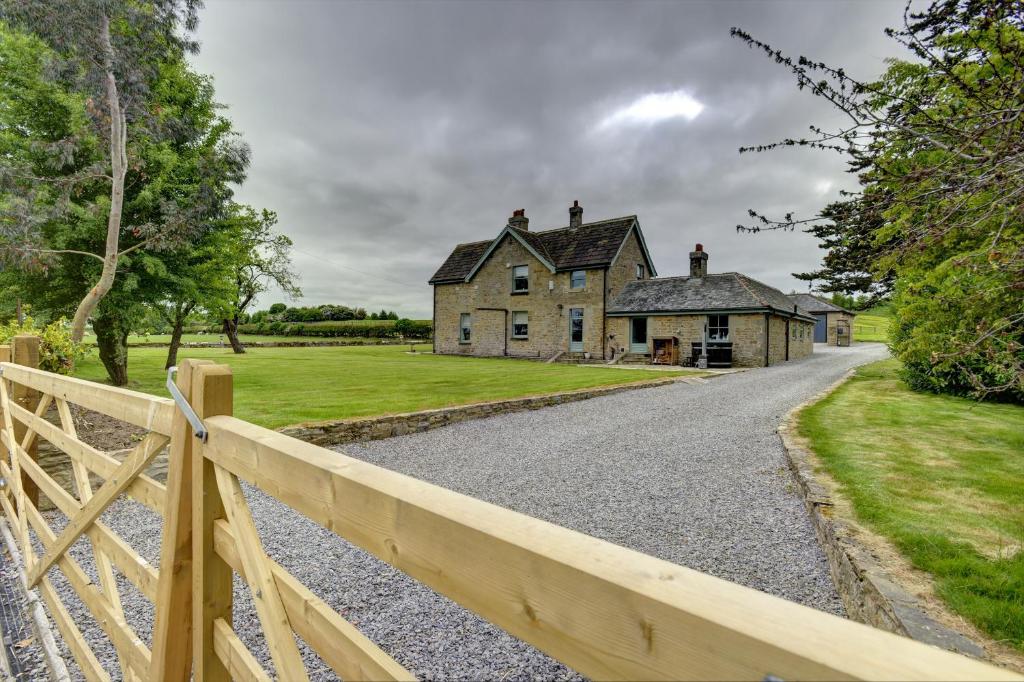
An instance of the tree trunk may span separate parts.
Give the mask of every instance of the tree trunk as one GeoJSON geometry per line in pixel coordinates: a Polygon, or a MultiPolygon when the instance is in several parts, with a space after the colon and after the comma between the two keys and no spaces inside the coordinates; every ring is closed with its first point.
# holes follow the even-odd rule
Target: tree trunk
{"type": "Polygon", "coordinates": [[[101,37],[105,54],[106,96],[110,117],[111,197],[102,273],[98,281],[89,291],[80,303],[73,317],[71,335],[73,341],[82,342],[88,320],[98,304],[113,286],[117,268],[125,179],[127,164],[126,141],[126,122],[120,106],[118,88],[113,68],[114,58],[109,26],[109,19],[104,15],[101,30],[101,37]]]}
{"type": "Polygon", "coordinates": [[[16,302],[16,317],[17,323],[19,327],[24,323],[24,314],[23,309],[22,300],[20,296],[18,296],[16,302]]]}
{"type": "Polygon", "coordinates": [[[128,364],[127,339],[129,331],[128,326],[119,315],[108,315],[101,313],[94,318],[93,328],[97,338],[97,344],[100,358],[106,369],[111,382],[116,386],[126,386],[128,381],[128,364]]]}
{"type": "Polygon", "coordinates": [[[228,338],[233,351],[237,354],[242,354],[246,352],[244,347],[239,340],[237,335],[238,317],[234,318],[228,318],[223,321],[223,332],[228,338]]]}
{"type": "Polygon", "coordinates": [[[177,356],[181,343],[181,339],[183,331],[184,321],[187,314],[180,305],[176,307],[167,359],[165,365],[165,369],[169,369],[177,364],[177,356]]]}

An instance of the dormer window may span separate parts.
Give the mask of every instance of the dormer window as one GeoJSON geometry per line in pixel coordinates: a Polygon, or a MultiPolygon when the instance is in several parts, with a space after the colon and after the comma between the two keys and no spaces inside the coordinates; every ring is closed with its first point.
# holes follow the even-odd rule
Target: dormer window
{"type": "Polygon", "coordinates": [[[526,293],[529,289],[529,273],[527,265],[518,265],[513,267],[513,284],[512,289],[513,293],[526,293]]]}
{"type": "Polygon", "coordinates": [[[645,275],[645,266],[642,264],[636,264],[636,280],[640,280],[644,279],[645,275]]]}

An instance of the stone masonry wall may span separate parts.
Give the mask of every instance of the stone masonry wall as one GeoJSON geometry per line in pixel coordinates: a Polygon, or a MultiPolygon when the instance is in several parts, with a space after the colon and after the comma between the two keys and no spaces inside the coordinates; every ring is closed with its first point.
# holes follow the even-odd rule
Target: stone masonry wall
{"type": "Polygon", "coordinates": [[[551,272],[514,238],[506,237],[469,283],[435,285],[435,337],[437,353],[475,355],[504,355],[519,357],[547,357],[569,350],[570,309],[582,308],[584,312],[583,352],[601,359],[607,347],[603,337],[605,330],[604,310],[605,292],[609,301],[616,296],[628,280],[635,279],[636,263],[645,263],[636,234],[630,234],[616,262],[608,269],[591,269],[586,271],[586,285],[580,289],[570,289],[571,272],[551,272]],[[515,295],[512,290],[512,267],[526,264],[529,268],[529,293],[515,295]],[[528,339],[512,338],[512,314],[515,310],[528,313],[529,328],[528,339]],[[459,326],[461,313],[470,313],[472,329],[470,343],[459,343],[459,326]]]}
{"type": "Polygon", "coordinates": [[[797,320],[791,320],[790,327],[790,360],[796,360],[805,358],[813,354],[813,324],[797,320]]]}
{"type": "Polygon", "coordinates": [[[827,345],[836,345],[837,341],[837,334],[836,330],[838,325],[839,320],[847,320],[851,337],[853,332],[854,316],[848,313],[842,312],[831,312],[826,315],[827,337],[827,345]]]}
{"type": "Polygon", "coordinates": [[[603,312],[602,288],[605,273],[602,269],[588,270],[585,287],[580,290],[570,290],[570,272],[552,273],[516,240],[507,236],[469,283],[436,285],[435,304],[437,352],[451,354],[482,355],[503,355],[506,348],[510,357],[549,357],[560,351],[567,351],[569,339],[569,310],[576,307],[584,309],[584,351],[600,356],[603,312]],[[512,294],[512,268],[518,265],[527,265],[529,269],[529,292],[524,294],[512,294]],[[512,314],[515,310],[528,313],[528,339],[512,338],[512,314]],[[470,313],[472,322],[471,340],[469,344],[459,343],[460,313],[470,313]]]}
{"type": "Polygon", "coordinates": [[[769,364],[772,365],[785,361],[786,355],[786,319],[776,316],[770,316],[769,349],[769,364]]]}
{"type": "Polygon", "coordinates": [[[737,367],[759,367],[764,366],[764,315],[757,313],[752,314],[735,314],[729,316],[730,334],[733,351],[733,365],[737,367]]]}

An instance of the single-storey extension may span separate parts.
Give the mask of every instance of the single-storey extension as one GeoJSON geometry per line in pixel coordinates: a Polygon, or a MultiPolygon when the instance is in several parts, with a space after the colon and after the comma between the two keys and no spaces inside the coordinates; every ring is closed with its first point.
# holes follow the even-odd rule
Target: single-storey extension
{"type": "Polygon", "coordinates": [[[809,294],[802,293],[788,295],[789,300],[815,317],[814,343],[825,343],[829,345],[849,345],[853,340],[854,320],[856,313],[836,305],[819,297],[809,294]]]}
{"type": "Polygon", "coordinates": [[[636,215],[585,223],[577,201],[569,210],[569,226],[537,232],[531,231],[524,209],[517,209],[496,238],[457,245],[429,282],[434,286],[434,352],[445,354],[553,358],[583,361],[643,362],[688,365],[704,357],[710,366],[762,366],[805,357],[811,353],[814,317],[796,306],[779,290],[738,273],[708,274],[708,255],[699,244],[690,255],[690,276],[658,278],[636,215]]]}

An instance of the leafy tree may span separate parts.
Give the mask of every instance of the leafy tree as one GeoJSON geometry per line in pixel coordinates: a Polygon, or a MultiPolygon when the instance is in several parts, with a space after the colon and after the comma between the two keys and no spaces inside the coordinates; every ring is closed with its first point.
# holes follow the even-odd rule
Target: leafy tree
{"type": "Polygon", "coordinates": [[[287,305],[283,303],[276,303],[271,305],[268,312],[272,315],[279,315],[285,312],[287,305]]]}
{"type": "Polygon", "coordinates": [[[279,287],[287,297],[294,299],[301,296],[301,291],[297,284],[298,277],[291,269],[291,239],[275,231],[277,217],[275,213],[265,210],[258,214],[252,207],[235,205],[231,212],[230,260],[234,265],[234,284],[229,303],[218,309],[222,322],[222,327],[235,353],[244,353],[245,349],[238,339],[237,330],[240,318],[257,297],[272,285],[279,287]]]}
{"type": "MultiPolygon", "coordinates": [[[[0,0],[0,15],[14,26],[36,35],[50,48],[41,80],[64,92],[69,106],[76,99],[84,106],[66,114],[77,124],[56,138],[51,134],[34,137],[32,127],[26,137],[44,158],[23,155],[0,156],[6,191],[22,199],[4,202],[3,251],[8,260],[37,265],[55,255],[77,255],[98,264],[80,273],[92,283],[76,307],[72,325],[72,338],[82,340],[89,317],[112,288],[125,256],[140,250],[164,249],[189,242],[202,227],[201,216],[218,200],[211,188],[220,182],[216,168],[211,178],[202,178],[188,195],[163,196],[159,209],[136,221],[126,221],[127,188],[149,174],[145,149],[149,143],[195,138],[194,121],[187,116],[176,116],[174,107],[161,108],[153,92],[164,80],[164,68],[198,47],[189,37],[196,24],[197,0],[61,0],[0,0]],[[84,214],[103,219],[106,229],[99,249],[78,249],[48,241],[43,227],[55,217],[84,214]]],[[[219,153],[233,157],[231,163],[244,169],[249,152],[244,144],[224,144],[219,153]]],[[[67,221],[72,229],[91,226],[77,220],[67,221]]]]}
{"type": "Polygon", "coordinates": [[[790,70],[799,86],[828,101],[845,114],[849,124],[831,131],[812,126],[810,136],[740,150],[763,151],[785,146],[802,146],[845,154],[862,190],[846,198],[843,206],[808,221],[788,215],[778,221],[752,211],[756,223],[739,228],[753,231],[835,223],[828,231],[849,251],[836,257],[835,274],[839,279],[866,268],[855,264],[860,256],[877,284],[885,285],[890,272],[894,286],[892,348],[903,362],[910,385],[931,390],[1024,400],[1024,192],[1024,4],[1019,0],[940,0],[916,14],[907,8],[902,27],[886,33],[910,52],[911,60],[893,60],[879,80],[865,83],[834,67],[802,57],[794,59],[736,28],[733,34],[790,70]]]}

